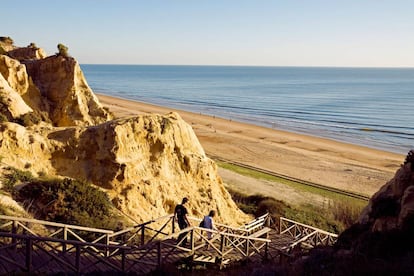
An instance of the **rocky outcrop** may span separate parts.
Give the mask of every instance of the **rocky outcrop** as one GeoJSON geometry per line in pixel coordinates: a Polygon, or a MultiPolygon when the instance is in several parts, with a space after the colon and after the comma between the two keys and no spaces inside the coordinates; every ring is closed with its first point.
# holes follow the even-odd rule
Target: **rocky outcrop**
{"type": "Polygon", "coordinates": [[[89,87],[86,81],[79,65],[74,58],[55,55],[44,59],[25,62],[28,74],[39,89],[43,98],[48,102],[49,110],[49,116],[54,125],[59,126],[90,125],[96,125],[107,121],[111,119],[110,113],[102,107],[97,98],[89,87]]]}
{"type": "Polygon", "coordinates": [[[13,40],[9,37],[2,37],[1,35],[0,40],[0,54],[3,54],[13,50],[16,48],[13,44],[13,40]]]}
{"type": "Polygon", "coordinates": [[[304,260],[296,264],[297,271],[304,275],[412,275],[414,271],[414,238],[413,234],[414,228],[414,153],[412,149],[408,154],[404,163],[392,179],[385,184],[378,192],[374,194],[360,216],[359,221],[341,233],[336,244],[333,248],[316,248],[304,260]]]}
{"type": "Polygon", "coordinates": [[[362,213],[359,220],[359,224],[367,224],[371,226],[371,231],[376,232],[383,232],[395,230],[402,230],[410,226],[414,221],[414,175],[413,164],[414,164],[413,155],[414,151],[410,151],[405,162],[396,173],[393,179],[388,182],[370,199],[369,203],[362,213]]]}
{"type": "Polygon", "coordinates": [[[15,101],[23,102],[26,104],[19,104],[17,105],[3,98],[3,105],[11,109],[16,109],[13,116],[8,116],[10,121],[11,117],[15,118],[31,111],[43,112],[48,118],[48,104],[41,96],[40,91],[33,83],[26,71],[26,67],[17,60],[11,58],[5,55],[0,55],[0,72],[1,84],[0,91],[4,96],[9,95],[13,95],[11,97],[15,98],[15,101]],[[30,107],[31,110],[29,111],[26,105],[30,107]]]}
{"type": "Polygon", "coordinates": [[[173,213],[174,207],[184,197],[190,198],[188,209],[191,215],[201,217],[213,209],[217,211],[217,221],[233,225],[238,225],[250,219],[239,210],[225,189],[214,162],[206,156],[190,125],[183,121],[179,115],[175,113],[164,115],[148,115],[112,120],[108,111],[103,108],[89,87],[76,60],[64,55],[56,55],[45,58],[17,60],[5,55],[0,55],[0,93],[3,97],[4,107],[1,112],[9,119],[0,123],[0,154],[3,164],[17,168],[31,171],[35,175],[47,175],[73,178],[86,181],[102,188],[108,195],[116,208],[139,223],[173,213]],[[42,121],[28,127],[24,124],[18,124],[18,118],[28,114],[41,114],[42,121]]]}
{"type": "MultiPolygon", "coordinates": [[[[38,52],[43,52],[36,47],[26,47],[24,48],[17,48],[8,52],[7,55],[0,55],[0,74],[5,78],[1,82],[0,93],[10,95],[11,91],[15,91],[13,99],[17,102],[16,97],[21,97],[24,102],[31,108],[34,113],[50,122],[56,126],[95,125],[108,121],[112,118],[109,112],[105,110],[91,90],[88,85],[81,70],[79,65],[75,59],[58,55],[43,58],[43,54],[30,58],[20,56],[18,53],[23,52],[31,52],[34,48],[38,52]],[[14,56],[18,58],[10,58],[14,56]]],[[[22,105],[9,104],[3,101],[11,109],[22,107],[20,111],[15,110],[15,114],[19,116],[28,112],[22,105]]]]}
{"type": "Polygon", "coordinates": [[[46,57],[46,54],[43,49],[35,47],[21,47],[8,51],[8,56],[9,56],[14,59],[21,60],[35,60],[42,59],[46,57]]]}
{"type": "Polygon", "coordinates": [[[25,102],[18,93],[15,92],[9,85],[5,78],[0,74],[0,111],[3,117],[2,121],[3,120],[13,120],[25,114],[33,111],[25,102]]]}

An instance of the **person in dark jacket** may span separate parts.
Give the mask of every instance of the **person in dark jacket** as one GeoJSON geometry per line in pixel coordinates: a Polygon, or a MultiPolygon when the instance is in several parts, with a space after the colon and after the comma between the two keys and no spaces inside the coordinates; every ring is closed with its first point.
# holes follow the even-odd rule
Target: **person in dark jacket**
{"type": "MultiPolygon", "coordinates": [[[[175,208],[175,210],[174,215],[179,226],[180,230],[182,230],[190,226],[191,225],[187,217],[188,212],[185,206],[185,204],[190,200],[186,197],[185,196],[182,200],[181,204],[178,204],[175,208]]],[[[178,240],[178,244],[182,241],[181,245],[185,246],[187,242],[186,234],[188,233],[183,233],[179,235],[178,240]]]]}

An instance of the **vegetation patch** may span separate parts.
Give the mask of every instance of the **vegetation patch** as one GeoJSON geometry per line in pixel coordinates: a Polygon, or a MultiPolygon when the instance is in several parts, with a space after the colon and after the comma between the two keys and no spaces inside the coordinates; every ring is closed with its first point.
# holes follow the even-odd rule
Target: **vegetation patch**
{"type": "Polygon", "coordinates": [[[14,118],[14,122],[26,127],[36,125],[43,121],[48,123],[52,123],[46,112],[39,112],[35,111],[37,112],[30,112],[26,113],[15,119],[14,118]]]}
{"type": "Polygon", "coordinates": [[[254,215],[256,217],[269,213],[277,226],[281,217],[285,217],[296,221],[305,224],[330,232],[338,234],[356,222],[363,207],[354,206],[344,203],[337,203],[331,208],[323,208],[311,205],[292,206],[282,201],[266,196],[258,194],[252,195],[247,195],[230,189],[228,190],[236,204],[243,212],[254,215]]]}
{"type": "Polygon", "coordinates": [[[222,162],[216,162],[219,166],[245,176],[257,179],[261,179],[274,182],[292,187],[299,193],[306,192],[316,194],[324,197],[328,199],[327,203],[323,206],[317,206],[309,204],[297,206],[292,206],[284,202],[268,196],[259,194],[250,195],[241,193],[233,189],[228,190],[232,197],[240,209],[246,213],[251,214],[257,217],[269,212],[277,224],[281,216],[334,233],[339,233],[356,222],[362,210],[368,203],[364,200],[352,198],[351,197],[313,187],[309,187],[293,181],[259,172],[249,169],[222,162]]]}
{"type": "Polygon", "coordinates": [[[64,179],[35,180],[21,188],[18,192],[17,197],[19,201],[24,202],[27,207],[29,212],[34,213],[36,218],[69,224],[81,225],[100,228],[114,228],[117,224],[111,225],[111,204],[106,194],[102,191],[86,182],[66,178],[64,179]]]}
{"type": "MultiPolygon", "coordinates": [[[[63,179],[57,178],[34,178],[32,174],[28,171],[24,171],[9,167],[4,174],[3,185],[2,190],[10,195],[25,208],[27,212],[32,214],[37,219],[46,220],[68,224],[81,225],[95,228],[116,229],[123,221],[121,216],[113,214],[115,209],[109,199],[106,193],[89,183],[67,178],[63,179]]],[[[5,206],[0,206],[0,214],[8,214],[5,206]]]]}
{"type": "Polygon", "coordinates": [[[58,50],[57,56],[58,55],[65,57],[69,57],[68,51],[68,47],[64,45],[61,43],[60,42],[57,46],[58,50]]]}
{"type": "Polygon", "coordinates": [[[15,194],[16,192],[15,185],[23,183],[28,182],[33,180],[34,178],[30,171],[23,171],[15,168],[9,167],[5,169],[5,170],[3,182],[3,190],[11,194],[15,194]]]}

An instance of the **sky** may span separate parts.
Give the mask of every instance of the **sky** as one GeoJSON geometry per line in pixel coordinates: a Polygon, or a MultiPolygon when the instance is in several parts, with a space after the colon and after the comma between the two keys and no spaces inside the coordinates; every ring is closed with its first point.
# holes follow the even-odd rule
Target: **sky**
{"type": "Polygon", "coordinates": [[[69,48],[69,54],[83,64],[163,64],[186,65],[237,65],[260,66],[324,66],[347,67],[414,67],[414,0],[250,0],[145,0],[72,0],[68,1],[52,0],[25,0],[13,1],[1,0],[1,36],[10,36],[17,46],[26,46],[33,42],[51,55],[57,52],[57,44],[62,43],[69,48]]]}

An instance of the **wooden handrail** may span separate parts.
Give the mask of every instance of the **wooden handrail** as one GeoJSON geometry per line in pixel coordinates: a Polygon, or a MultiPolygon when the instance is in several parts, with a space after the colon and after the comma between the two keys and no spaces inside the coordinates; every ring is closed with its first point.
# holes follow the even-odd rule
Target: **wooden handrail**
{"type": "MultiPolygon", "coordinates": [[[[328,232],[321,229],[319,229],[315,227],[300,223],[283,217],[280,217],[280,222],[285,221],[292,223],[292,224],[302,226],[304,228],[306,228],[314,230],[320,233],[321,233],[335,237],[338,237],[338,235],[333,233],[328,232]]],[[[282,225],[282,223],[279,224],[282,225]]]]}
{"type": "Polygon", "coordinates": [[[293,248],[303,243],[304,243],[313,238],[317,239],[313,241],[314,244],[310,246],[314,246],[323,243],[323,241],[327,240],[326,244],[328,244],[335,241],[338,236],[337,234],[332,233],[304,224],[282,217],[280,217],[280,234],[289,233],[295,240],[294,242],[280,249],[289,251],[293,248]],[[296,235],[297,231],[300,234],[296,235]],[[284,230],[283,227],[287,227],[284,230]]]}
{"type": "Polygon", "coordinates": [[[18,217],[8,216],[4,215],[0,215],[0,220],[5,220],[23,222],[40,224],[41,225],[57,227],[64,228],[68,228],[77,230],[93,232],[106,234],[110,234],[114,232],[115,231],[110,230],[95,228],[88,227],[75,225],[65,224],[47,221],[18,217]]]}

